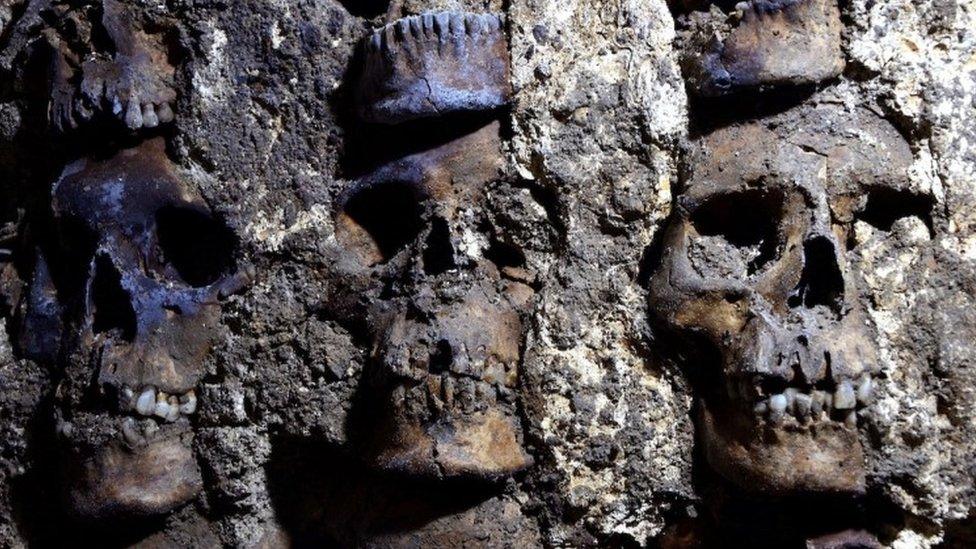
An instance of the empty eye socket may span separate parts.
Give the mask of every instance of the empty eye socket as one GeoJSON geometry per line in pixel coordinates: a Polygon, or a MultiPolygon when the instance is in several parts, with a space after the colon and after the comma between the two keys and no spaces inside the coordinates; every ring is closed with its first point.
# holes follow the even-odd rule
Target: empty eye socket
{"type": "MultiPolygon", "coordinates": [[[[346,201],[343,212],[357,227],[363,231],[379,256],[378,261],[385,262],[417,238],[424,227],[421,204],[415,191],[409,184],[398,182],[390,182],[363,188],[346,201]]],[[[353,245],[363,245],[354,241],[346,243],[353,245]]]]}
{"type": "Polygon", "coordinates": [[[187,284],[194,287],[202,287],[212,284],[232,270],[234,266],[234,257],[237,246],[237,236],[222,223],[205,213],[192,209],[176,207],[164,207],[156,213],[156,223],[157,243],[164,262],[175,270],[177,275],[187,284]]]}
{"type": "Polygon", "coordinates": [[[779,227],[783,212],[783,198],[780,193],[769,190],[754,189],[738,192],[712,196],[694,210],[691,216],[691,223],[700,236],[719,237],[744,253],[749,252],[748,271],[751,274],[776,257],[779,243],[779,227]]]}
{"type": "Polygon", "coordinates": [[[885,231],[890,231],[895,222],[906,217],[917,217],[921,219],[932,233],[933,229],[932,212],[934,201],[931,196],[890,188],[879,187],[869,190],[864,208],[855,215],[856,219],[866,222],[878,229],[885,231]]]}

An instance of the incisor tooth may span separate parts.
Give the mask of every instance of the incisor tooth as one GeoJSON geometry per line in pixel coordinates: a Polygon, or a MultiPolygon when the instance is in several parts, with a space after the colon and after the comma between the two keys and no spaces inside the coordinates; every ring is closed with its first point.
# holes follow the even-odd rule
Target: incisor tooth
{"type": "Polygon", "coordinates": [[[857,402],[863,405],[867,405],[871,402],[873,395],[873,381],[870,376],[866,375],[861,378],[861,379],[857,388],[857,395],[856,393],[857,402]]]}
{"type": "Polygon", "coordinates": [[[857,412],[852,410],[847,413],[847,414],[844,420],[846,426],[852,428],[856,428],[857,424],[857,412]]]}
{"type": "Polygon", "coordinates": [[[838,410],[847,410],[855,408],[856,402],[855,393],[852,384],[848,381],[843,381],[837,388],[834,394],[833,401],[834,408],[838,410]]]}
{"type": "Polygon", "coordinates": [[[137,445],[145,441],[141,434],[134,418],[130,417],[123,418],[122,427],[122,433],[125,440],[127,442],[131,445],[137,445]]]}
{"type": "Polygon", "coordinates": [[[794,388],[786,388],[783,394],[786,400],[786,412],[793,413],[794,409],[795,399],[797,395],[797,390],[794,388]]]}

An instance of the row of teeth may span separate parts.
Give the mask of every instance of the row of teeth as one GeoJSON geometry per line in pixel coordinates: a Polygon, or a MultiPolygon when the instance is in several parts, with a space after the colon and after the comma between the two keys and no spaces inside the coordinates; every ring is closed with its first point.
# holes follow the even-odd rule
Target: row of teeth
{"type": "Polygon", "coordinates": [[[375,30],[366,43],[368,51],[388,51],[396,44],[401,43],[408,37],[419,39],[442,38],[451,35],[472,35],[487,34],[500,31],[503,22],[500,16],[492,14],[461,14],[444,12],[444,13],[418,15],[405,18],[375,30]]]}
{"type": "Polygon", "coordinates": [[[767,418],[770,423],[776,425],[781,424],[788,415],[801,422],[825,420],[833,416],[839,418],[850,427],[855,427],[857,423],[857,409],[868,405],[873,398],[874,382],[869,376],[865,376],[855,384],[850,381],[843,381],[838,385],[833,393],[827,391],[817,390],[802,392],[794,388],[788,388],[782,393],[774,394],[757,402],[753,410],[756,415],[767,418]]]}
{"type": "Polygon", "coordinates": [[[168,394],[162,391],[157,391],[153,386],[148,386],[138,393],[129,387],[123,388],[121,406],[123,411],[132,411],[141,416],[154,416],[167,422],[176,421],[182,415],[192,415],[197,410],[197,397],[194,390],[178,395],[168,394]]]}

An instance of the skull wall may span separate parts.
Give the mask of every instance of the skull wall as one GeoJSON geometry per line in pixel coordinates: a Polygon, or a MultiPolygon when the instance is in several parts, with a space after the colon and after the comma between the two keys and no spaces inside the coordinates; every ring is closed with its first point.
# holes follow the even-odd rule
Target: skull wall
{"type": "MultiPolygon", "coordinates": [[[[397,2],[113,2],[16,2],[0,19],[0,139],[1,222],[0,263],[8,345],[0,346],[0,477],[0,538],[5,544],[51,545],[78,533],[99,535],[108,544],[275,546],[294,544],[381,545],[671,545],[716,534],[746,541],[779,523],[797,540],[861,527],[888,546],[964,546],[971,537],[974,258],[972,78],[973,11],[965,2],[843,2],[836,18],[829,2],[760,2],[752,16],[729,3],[603,2],[397,2]],[[124,431],[115,392],[92,396],[92,364],[28,359],[24,338],[45,342],[19,328],[33,295],[46,297],[34,259],[39,244],[54,255],[59,213],[51,207],[52,185],[78,159],[99,165],[156,137],[167,144],[155,173],[171,173],[233,238],[229,276],[251,264],[257,277],[240,293],[224,291],[206,315],[206,330],[186,329],[172,343],[206,335],[208,350],[183,363],[192,379],[162,391],[177,398],[193,389],[198,409],[162,427],[178,431],[194,489],[181,503],[117,526],[69,517],[51,473],[63,470],[64,414],[72,415],[70,442],[87,456],[124,431]],[[796,499],[741,490],[742,474],[722,470],[700,428],[704,393],[741,394],[741,385],[703,382],[688,368],[686,332],[663,311],[675,297],[655,289],[660,266],[680,248],[668,235],[700,180],[714,181],[750,170],[819,189],[781,218],[801,252],[833,258],[843,282],[842,313],[836,331],[809,329],[821,320],[780,318],[784,333],[801,326],[827,347],[857,336],[872,353],[873,402],[856,405],[858,424],[836,443],[863,453],[852,497],[796,499]],[[504,14],[511,89],[485,102],[448,102],[460,115],[412,109],[406,119],[364,122],[357,87],[366,63],[359,48],[373,30],[408,16],[444,11],[504,14]],[[719,58],[732,83],[715,94],[715,65],[695,65],[704,31],[755,37],[722,40],[719,58]],[[769,59],[769,28],[790,48],[827,28],[826,41],[796,57],[769,59]],[[479,456],[456,450],[487,435],[498,443],[479,456]],[[107,74],[118,75],[115,87],[90,84],[107,74]],[[805,20],[812,5],[830,17],[805,20]]],[[[714,230],[689,255],[696,271],[726,281],[765,251],[721,243],[722,230],[714,230]]],[[[856,396],[861,371],[817,387],[818,373],[800,368],[812,390],[834,393],[848,380],[856,396]]],[[[782,263],[786,294],[808,276],[799,259],[782,263]]],[[[102,384],[138,395],[165,382],[127,383],[116,373],[102,384]]],[[[464,87],[447,62],[438,82],[464,87]]],[[[85,471],[68,470],[68,480],[85,479],[85,471]]],[[[834,413],[838,431],[848,416],[834,413]]]]}

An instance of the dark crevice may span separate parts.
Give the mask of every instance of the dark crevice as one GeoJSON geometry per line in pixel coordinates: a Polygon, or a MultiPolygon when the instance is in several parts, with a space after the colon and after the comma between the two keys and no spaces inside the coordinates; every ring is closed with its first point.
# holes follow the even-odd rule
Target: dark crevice
{"type": "Polygon", "coordinates": [[[95,334],[113,332],[124,340],[130,342],[134,340],[136,332],[136,316],[131,301],[131,296],[122,286],[121,275],[107,256],[99,256],[96,261],[96,270],[91,290],[93,309],[92,313],[93,321],[93,330],[95,334]]]}
{"type": "Polygon", "coordinates": [[[227,227],[206,213],[185,208],[167,207],[157,211],[156,218],[158,243],[163,261],[174,268],[181,279],[188,284],[195,287],[203,287],[213,283],[233,270],[235,251],[237,247],[237,236],[227,227]]]}
{"type": "Polygon", "coordinates": [[[934,237],[934,229],[932,215],[934,200],[932,196],[883,187],[879,187],[869,191],[865,207],[856,215],[857,219],[864,221],[878,229],[885,231],[891,231],[892,227],[897,220],[907,217],[914,216],[920,218],[929,230],[930,237],[934,237]]]}
{"type": "Polygon", "coordinates": [[[833,243],[825,237],[814,237],[804,242],[804,266],[801,276],[801,280],[788,300],[788,304],[792,307],[805,307],[811,309],[820,306],[825,307],[837,315],[841,314],[844,297],[844,281],[837,258],[837,251],[833,243]]]}
{"type": "Polygon", "coordinates": [[[383,260],[389,260],[400,250],[416,239],[423,228],[422,209],[415,190],[409,184],[397,182],[389,182],[363,188],[351,196],[344,205],[344,213],[361,228],[366,231],[379,250],[383,260]]]}
{"type": "Polygon", "coordinates": [[[433,219],[426,240],[426,245],[423,252],[423,267],[426,274],[433,276],[452,270],[457,267],[454,256],[455,252],[451,242],[449,229],[446,221],[439,217],[433,219]]]}

